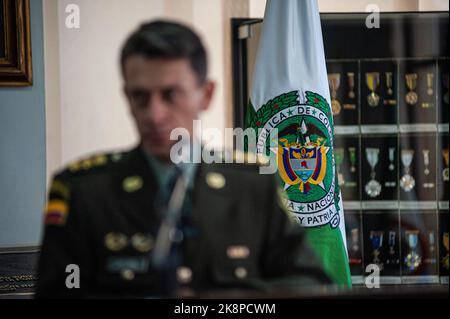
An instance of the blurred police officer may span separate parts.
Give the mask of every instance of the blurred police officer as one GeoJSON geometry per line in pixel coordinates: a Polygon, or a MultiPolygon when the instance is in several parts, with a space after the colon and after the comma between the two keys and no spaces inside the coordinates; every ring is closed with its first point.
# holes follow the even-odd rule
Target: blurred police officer
{"type": "Polygon", "coordinates": [[[170,139],[171,130],[184,127],[192,136],[194,120],[198,119],[201,112],[208,109],[214,92],[214,83],[207,79],[207,55],[199,38],[192,30],[182,25],[161,20],[143,25],[128,38],[122,50],[121,61],[125,94],[140,137],[140,145],[129,151],[93,155],[73,163],[56,175],[52,182],[45,214],[45,230],[39,266],[37,297],[123,297],[172,296],[181,291],[201,292],[231,288],[261,289],[270,291],[279,287],[298,287],[330,283],[308,245],[301,228],[293,223],[280,204],[277,183],[273,175],[260,175],[257,165],[246,164],[190,163],[175,165],[170,161],[170,150],[177,141],[170,139]],[[182,207],[172,207],[171,198],[178,196],[182,199],[182,207]]]}

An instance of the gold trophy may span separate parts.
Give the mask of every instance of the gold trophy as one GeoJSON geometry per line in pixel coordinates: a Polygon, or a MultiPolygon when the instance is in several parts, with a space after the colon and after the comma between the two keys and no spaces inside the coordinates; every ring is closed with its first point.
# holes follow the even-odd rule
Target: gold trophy
{"type": "Polygon", "coordinates": [[[371,92],[368,96],[367,98],[369,106],[374,107],[378,106],[379,104],[380,97],[375,92],[379,84],[380,79],[379,72],[369,72],[371,73],[366,73],[366,83],[371,92]]]}
{"type": "Polygon", "coordinates": [[[341,110],[341,105],[339,101],[337,99],[337,90],[339,89],[340,83],[340,73],[330,73],[332,74],[328,74],[328,80],[331,92],[331,106],[333,115],[339,115],[341,110]]]}
{"type": "Polygon", "coordinates": [[[405,74],[406,84],[409,90],[405,97],[407,104],[412,105],[413,105],[417,104],[418,100],[418,96],[416,92],[414,92],[415,87],[416,89],[418,76],[415,72],[411,74],[405,74]]]}

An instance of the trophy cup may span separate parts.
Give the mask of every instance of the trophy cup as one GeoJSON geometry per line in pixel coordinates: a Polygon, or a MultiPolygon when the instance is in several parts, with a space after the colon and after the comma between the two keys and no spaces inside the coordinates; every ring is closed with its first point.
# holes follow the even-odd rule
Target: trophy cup
{"type": "Polygon", "coordinates": [[[365,188],[365,192],[372,198],[378,197],[380,195],[382,187],[380,183],[375,179],[376,174],[375,172],[375,168],[378,162],[379,156],[379,151],[381,151],[377,148],[366,148],[366,158],[371,168],[371,175],[370,173],[371,178],[369,182],[366,184],[365,188]]]}
{"type": "Polygon", "coordinates": [[[332,74],[328,74],[328,80],[330,88],[331,94],[331,106],[333,115],[339,115],[341,111],[341,105],[339,101],[337,99],[337,90],[339,89],[340,85],[340,73],[330,73],[332,74]]]}
{"type": "Polygon", "coordinates": [[[368,96],[367,99],[369,106],[374,107],[378,106],[379,104],[380,97],[375,92],[379,84],[380,79],[379,74],[379,72],[369,72],[371,73],[366,73],[366,83],[368,87],[371,92],[368,96]]]}
{"type": "Polygon", "coordinates": [[[405,233],[407,240],[409,251],[406,256],[405,259],[405,264],[410,271],[415,271],[422,263],[422,259],[420,255],[416,252],[416,250],[418,243],[418,237],[419,231],[417,230],[406,230],[405,233]]]}
{"type": "Polygon", "coordinates": [[[402,163],[405,169],[405,173],[402,177],[400,181],[400,185],[405,192],[410,192],[415,186],[415,182],[414,178],[410,175],[410,166],[412,162],[414,154],[414,150],[402,150],[401,153],[401,157],[402,163]]]}
{"type": "Polygon", "coordinates": [[[418,96],[416,92],[414,92],[415,87],[416,89],[418,76],[415,72],[411,74],[405,74],[406,82],[406,84],[409,90],[410,91],[406,94],[405,99],[407,103],[408,104],[413,106],[413,105],[417,104],[418,100],[418,96]]]}

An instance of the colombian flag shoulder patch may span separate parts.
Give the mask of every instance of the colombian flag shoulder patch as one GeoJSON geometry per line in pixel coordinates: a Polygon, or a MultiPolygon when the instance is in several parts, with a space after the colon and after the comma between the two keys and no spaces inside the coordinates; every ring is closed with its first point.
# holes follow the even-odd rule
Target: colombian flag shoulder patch
{"type": "Polygon", "coordinates": [[[47,205],[47,206],[45,210],[45,225],[50,225],[63,226],[65,225],[68,213],[68,205],[66,201],[60,200],[50,200],[47,205]]]}

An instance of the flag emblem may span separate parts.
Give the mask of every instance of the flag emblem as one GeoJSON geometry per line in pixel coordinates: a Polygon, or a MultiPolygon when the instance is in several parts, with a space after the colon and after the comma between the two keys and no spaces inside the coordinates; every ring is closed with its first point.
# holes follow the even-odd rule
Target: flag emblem
{"type": "Polygon", "coordinates": [[[334,204],[339,201],[339,194],[336,190],[335,175],[333,170],[335,166],[333,152],[333,127],[329,105],[324,97],[316,93],[309,91],[304,93],[300,91],[293,91],[281,95],[271,100],[252,117],[250,125],[256,129],[262,129],[258,135],[257,154],[275,156],[281,184],[288,195],[285,201],[288,210],[292,211],[302,226],[311,227],[322,226],[328,224],[334,228],[339,226],[339,206],[334,204]],[[271,131],[278,128],[277,141],[270,141],[271,131]]]}

